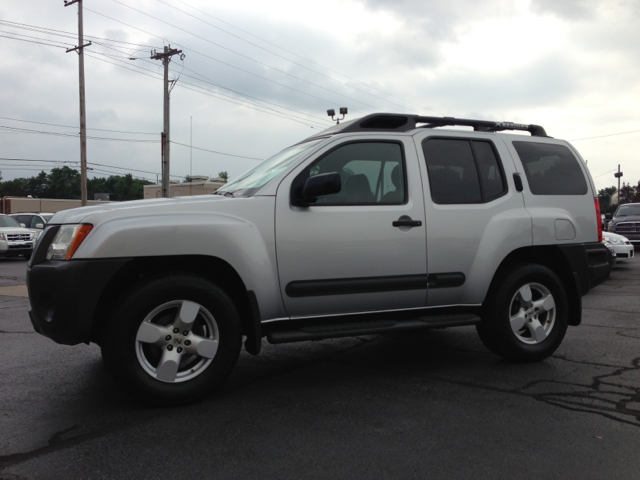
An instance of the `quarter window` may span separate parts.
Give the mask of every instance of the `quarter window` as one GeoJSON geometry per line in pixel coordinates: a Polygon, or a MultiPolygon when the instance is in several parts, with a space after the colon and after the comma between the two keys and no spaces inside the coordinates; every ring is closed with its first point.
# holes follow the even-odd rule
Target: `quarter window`
{"type": "Polygon", "coordinates": [[[491,142],[465,139],[455,139],[431,138],[423,142],[423,149],[428,171],[432,200],[438,204],[460,204],[488,202],[506,193],[506,184],[503,171],[491,142]]]}
{"type": "Polygon", "coordinates": [[[576,158],[567,147],[563,145],[528,142],[514,141],[513,145],[522,162],[532,195],[583,195],[587,193],[587,184],[583,173],[576,158]]]}

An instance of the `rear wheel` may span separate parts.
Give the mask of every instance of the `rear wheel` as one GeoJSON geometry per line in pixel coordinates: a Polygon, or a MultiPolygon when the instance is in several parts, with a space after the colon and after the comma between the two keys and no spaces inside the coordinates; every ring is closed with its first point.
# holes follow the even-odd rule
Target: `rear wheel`
{"type": "Polygon", "coordinates": [[[503,277],[491,291],[484,307],[482,322],[476,326],[477,330],[482,341],[489,350],[504,358],[519,361],[539,361],[551,355],[560,345],[565,335],[568,323],[568,305],[566,293],[561,281],[555,273],[547,267],[539,264],[518,265],[503,277]]]}
{"type": "Polygon", "coordinates": [[[136,397],[148,402],[165,405],[172,405],[194,401],[209,393],[225,379],[234,367],[240,352],[242,335],[237,310],[225,292],[204,278],[190,275],[172,275],[148,280],[132,289],[113,311],[103,331],[102,352],[105,365],[115,380],[136,397]]]}

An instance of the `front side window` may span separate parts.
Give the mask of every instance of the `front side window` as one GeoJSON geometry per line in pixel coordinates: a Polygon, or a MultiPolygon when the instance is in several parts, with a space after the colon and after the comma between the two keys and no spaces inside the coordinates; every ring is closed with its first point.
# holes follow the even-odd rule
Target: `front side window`
{"type": "Polygon", "coordinates": [[[506,184],[503,170],[491,142],[466,139],[436,138],[429,138],[423,142],[423,150],[428,171],[432,200],[438,204],[466,204],[487,202],[499,197],[506,193],[506,184]]]}
{"type": "Polygon", "coordinates": [[[522,162],[532,195],[585,195],[588,190],[586,181],[577,159],[567,147],[563,145],[518,141],[514,141],[513,145],[522,162]]]}
{"type": "Polygon", "coordinates": [[[364,205],[387,204],[403,204],[406,200],[406,182],[402,147],[399,143],[389,142],[357,142],[341,146],[328,153],[309,167],[298,176],[292,186],[292,190],[300,190],[307,178],[320,174],[336,172],[340,174],[342,187],[339,193],[319,198],[313,205],[364,205]]]}

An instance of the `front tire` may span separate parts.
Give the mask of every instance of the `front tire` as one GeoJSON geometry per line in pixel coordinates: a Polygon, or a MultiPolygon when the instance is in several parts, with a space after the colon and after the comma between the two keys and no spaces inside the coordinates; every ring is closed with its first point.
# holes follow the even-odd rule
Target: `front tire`
{"type": "Polygon", "coordinates": [[[503,276],[491,290],[483,308],[482,322],[475,327],[484,345],[492,352],[506,359],[524,362],[540,361],[554,353],[564,338],[568,324],[568,304],[566,292],[558,276],[548,267],[537,264],[518,265],[503,276]]]}
{"type": "Polygon", "coordinates": [[[233,303],[226,293],[216,285],[204,278],[184,273],[148,279],[132,289],[112,312],[103,330],[102,342],[102,354],[105,365],[115,381],[119,383],[133,396],[146,402],[161,405],[176,405],[197,400],[208,394],[226,379],[236,363],[240,352],[242,336],[239,316],[233,303]]]}

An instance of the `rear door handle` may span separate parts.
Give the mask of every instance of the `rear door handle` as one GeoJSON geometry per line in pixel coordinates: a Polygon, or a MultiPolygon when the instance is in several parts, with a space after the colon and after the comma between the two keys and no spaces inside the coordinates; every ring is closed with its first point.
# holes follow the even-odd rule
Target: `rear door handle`
{"type": "Polygon", "coordinates": [[[422,226],[422,221],[418,220],[413,220],[409,217],[405,216],[401,216],[399,220],[393,221],[392,225],[395,227],[417,227],[422,226]]]}

